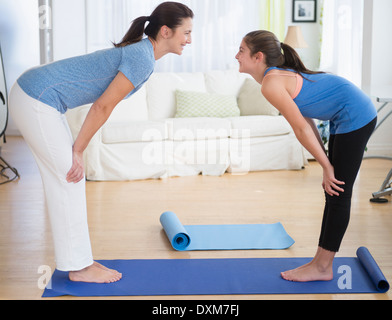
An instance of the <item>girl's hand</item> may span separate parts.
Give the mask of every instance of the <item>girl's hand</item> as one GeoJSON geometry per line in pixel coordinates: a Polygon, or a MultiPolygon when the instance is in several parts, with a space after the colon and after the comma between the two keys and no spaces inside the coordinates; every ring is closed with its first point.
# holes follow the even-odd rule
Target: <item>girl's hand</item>
{"type": "Polygon", "coordinates": [[[80,153],[73,151],[73,163],[71,168],[66,177],[67,182],[70,183],[77,183],[84,179],[84,168],[83,157],[83,153],[80,153]]]}
{"type": "Polygon", "coordinates": [[[345,182],[340,181],[335,178],[334,171],[334,169],[331,165],[328,169],[324,169],[323,176],[323,181],[322,185],[325,192],[331,196],[339,196],[339,192],[344,192],[343,188],[339,187],[339,185],[345,185],[345,182]]]}

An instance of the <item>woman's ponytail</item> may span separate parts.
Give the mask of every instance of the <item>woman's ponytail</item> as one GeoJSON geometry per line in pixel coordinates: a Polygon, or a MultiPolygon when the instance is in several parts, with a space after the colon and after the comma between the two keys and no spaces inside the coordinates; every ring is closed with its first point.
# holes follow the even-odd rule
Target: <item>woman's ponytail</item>
{"type": "Polygon", "coordinates": [[[142,16],[134,20],[130,28],[120,43],[114,44],[115,47],[123,47],[131,44],[136,43],[141,41],[143,37],[145,29],[145,25],[147,21],[149,21],[150,17],[146,16],[142,16]]]}
{"type": "Polygon", "coordinates": [[[139,42],[143,39],[144,33],[155,41],[162,26],[166,26],[171,29],[175,29],[181,25],[184,19],[194,17],[192,10],[183,4],[169,1],[161,4],[156,8],[150,16],[143,16],[134,20],[130,28],[120,43],[113,45],[116,47],[122,47],[139,42]],[[150,23],[145,27],[146,22],[150,23]]]}

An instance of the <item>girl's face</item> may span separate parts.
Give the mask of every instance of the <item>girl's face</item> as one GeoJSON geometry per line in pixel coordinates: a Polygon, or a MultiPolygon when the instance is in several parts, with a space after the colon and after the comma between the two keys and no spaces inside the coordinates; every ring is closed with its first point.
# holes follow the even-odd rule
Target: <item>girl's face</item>
{"type": "Polygon", "coordinates": [[[243,40],[239,49],[239,51],[235,57],[238,61],[239,63],[239,72],[244,73],[252,73],[252,71],[254,71],[256,64],[255,64],[257,60],[256,56],[251,57],[251,52],[244,40],[243,40]]]}
{"type": "Polygon", "coordinates": [[[182,25],[175,29],[169,31],[173,34],[168,39],[171,52],[176,54],[181,55],[184,49],[187,44],[191,44],[192,40],[191,35],[193,26],[193,22],[192,18],[186,18],[185,20],[184,18],[182,25]]]}

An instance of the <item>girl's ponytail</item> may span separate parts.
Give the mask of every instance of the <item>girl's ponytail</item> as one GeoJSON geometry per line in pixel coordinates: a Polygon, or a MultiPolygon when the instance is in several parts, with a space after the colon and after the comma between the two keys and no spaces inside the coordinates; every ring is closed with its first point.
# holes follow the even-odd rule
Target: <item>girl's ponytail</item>
{"type": "Polygon", "coordinates": [[[284,63],[282,65],[278,66],[279,68],[292,69],[298,72],[303,73],[309,74],[314,72],[309,70],[306,68],[298,54],[291,46],[284,43],[281,43],[281,48],[283,52],[284,59],[284,63]]]}
{"type": "Polygon", "coordinates": [[[301,60],[297,52],[290,46],[280,42],[272,32],[261,30],[248,33],[245,37],[244,40],[250,50],[252,55],[256,54],[258,52],[263,52],[266,57],[266,63],[268,67],[276,67],[286,69],[291,69],[299,73],[312,74],[321,73],[313,71],[307,69],[301,60]]]}

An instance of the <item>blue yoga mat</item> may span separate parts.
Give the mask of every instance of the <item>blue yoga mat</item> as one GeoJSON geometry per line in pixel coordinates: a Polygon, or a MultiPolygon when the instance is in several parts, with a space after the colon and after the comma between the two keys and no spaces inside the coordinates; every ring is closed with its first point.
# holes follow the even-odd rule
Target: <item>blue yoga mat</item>
{"type": "Polygon", "coordinates": [[[125,260],[101,261],[99,262],[122,273],[123,277],[120,281],[110,284],[92,284],[71,282],[68,278],[68,272],[55,271],[51,281],[43,293],[43,297],[54,297],[67,295],[83,297],[106,296],[161,296],[184,295],[235,295],[268,294],[342,294],[365,293],[386,293],[389,289],[389,284],[375,261],[367,249],[363,247],[358,249],[356,258],[336,258],[334,262],[334,280],[326,282],[295,283],[281,279],[280,272],[295,268],[309,262],[312,258],[271,258],[249,259],[209,259],[199,260],[195,259],[179,260],[125,260]]]}
{"type": "Polygon", "coordinates": [[[160,221],[172,246],[175,250],[182,251],[211,250],[239,250],[262,249],[266,250],[271,249],[279,250],[286,249],[292,246],[295,242],[287,233],[281,223],[271,224],[235,225],[191,225],[183,226],[175,213],[169,211],[161,214],[160,221]]]}

